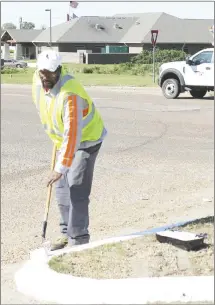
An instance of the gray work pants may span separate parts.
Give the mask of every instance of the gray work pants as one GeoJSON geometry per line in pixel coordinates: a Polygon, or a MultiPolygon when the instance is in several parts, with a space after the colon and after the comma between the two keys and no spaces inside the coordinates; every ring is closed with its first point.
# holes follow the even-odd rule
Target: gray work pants
{"type": "Polygon", "coordinates": [[[78,150],[75,155],[72,165],[68,173],[56,182],[56,197],[58,204],[60,212],[61,219],[60,224],[61,233],[68,236],[68,242],[72,245],[76,245],[90,242],[89,241],[90,237],[88,229],[89,225],[89,211],[88,207],[90,202],[89,198],[91,191],[95,161],[101,146],[101,142],[100,144],[94,146],[83,150],[78,150]]]}

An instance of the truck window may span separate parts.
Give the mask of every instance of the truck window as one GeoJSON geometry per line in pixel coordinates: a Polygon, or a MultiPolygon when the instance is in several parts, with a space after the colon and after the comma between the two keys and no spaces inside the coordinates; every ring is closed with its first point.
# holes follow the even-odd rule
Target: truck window
{"type": "Polygon", "coordinates": [[[197,65],[205,63],[211,63],[212,61],[212,59],[213,51],[204,51],[202,52],[193,58],[192,61],[197,65]]]}

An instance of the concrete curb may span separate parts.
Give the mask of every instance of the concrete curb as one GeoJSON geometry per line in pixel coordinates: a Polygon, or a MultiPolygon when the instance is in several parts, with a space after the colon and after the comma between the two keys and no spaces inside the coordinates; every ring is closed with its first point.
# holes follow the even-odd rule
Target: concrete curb
{"type": "Polygon", "coordinates": [[[101,245],[139,237],[144,235],[151,234],[168,229],[176,226],[180,226],[197,221],[199,219],[194,219],[149,230],[125,236],[110,238],[100,241],[96,241],[89,244],[61,250],[55,252],[55,254],[47,258],[43,248],[31,252],[29,260],[24,265],[15,275],[15,280],[18,291],[41,301],[52,302],[60,304],[144,304],[156,302],[213,302],[214,298],[214,276],[184,277],[171,277],[149,278],[136,278],[113,280],[99,280],[88,278],[75,277],[71,275],[61,274],[50,269],[47,262],[54,256],[58,256],[65,253],[98,247],[101,245]]]}

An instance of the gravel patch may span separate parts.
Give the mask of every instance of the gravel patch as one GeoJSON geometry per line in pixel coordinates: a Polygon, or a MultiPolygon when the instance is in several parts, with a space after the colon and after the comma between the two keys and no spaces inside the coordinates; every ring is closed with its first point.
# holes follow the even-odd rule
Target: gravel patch
{"type": "Polygon", "coordinates": [[[75,276],[95,278],[98,279],[114,279],[127,278],[150,277],[173,276],[189,276],[214,275],[214,251],[213,247],[214,243],[214,218],[212,217],[206,220],[208,221],[194,223],[180,228],[180,231],[196,233],[207,233],[208,237],[205,241],[207,247],[197,251],[186,251],[168,244],[159,243],[154,235],[145,236],[126,241],[100,246],[93,249],[67,254],[51,259],[49,263],[50,267],[56,271],[62,273],[71,274],[75,276]]]}

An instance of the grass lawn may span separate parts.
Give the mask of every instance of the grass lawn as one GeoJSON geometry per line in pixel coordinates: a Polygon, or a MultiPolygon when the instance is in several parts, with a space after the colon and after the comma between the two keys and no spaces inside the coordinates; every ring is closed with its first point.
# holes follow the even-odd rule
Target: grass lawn
{"type": "Polygon", "coordinates": [[[148,76],[125,75],[127,74],[116,75],[114,74],[92,74],[76,73],[75,75],[78,80],[84,85],[96,85],[100,86],[104,85],[115,86],[129,86],[152,87],[157,85],[152,82],[152,81],[151,77],[147,75],[148,76]]]}
{"type": "Polygon", "coordinates": [[[25,62],[30,63],[36,63],[37,60],[35,59],[31,60],[24,60],[25,62]]]}
{"type": "Polygon", "coordinates": [[[204,221],[195,223],[176,229],[184,232],[201,233],[207,233],[209,238],[205,240],[207,247],[197,251],[186,251],[166,243],[159,243],[154,235],[145,236],[130,240],[101,246],[91,249],[79,252],[75,252],[52,258],[49,262],[49,266],[56,271],[62,273],[70,274],[77,276],[101,279],[111,279],[149,277],[172,276],[189,276],[210,275],[214,275],[214,250],[213,246],[214,242],[214,216],[204,221]]]}
{"type": "MultiPolygon", "coordinates": [[[[76,72],[83,67],[79,64],[78,66],[74,64],[75,65],[70,65],[68,70],[72,72],[73,70],[75,76],[83,85],[88,86],[92,85],[109,86],[107,85],[114,86],[132,86],[149,87],[153,87],[158,85],[154,84],[152,80],[152,76],[148,75],[142,76],[137,75],[121,74],[98,74],[94,73],[92,74],[88,74],[76,72]]],[[[22,70],[17,73],[11,75],[7,74],[1,74],[1,84],[31,84],[34,68],[28,68],[26,71],[22,70]]]]}

